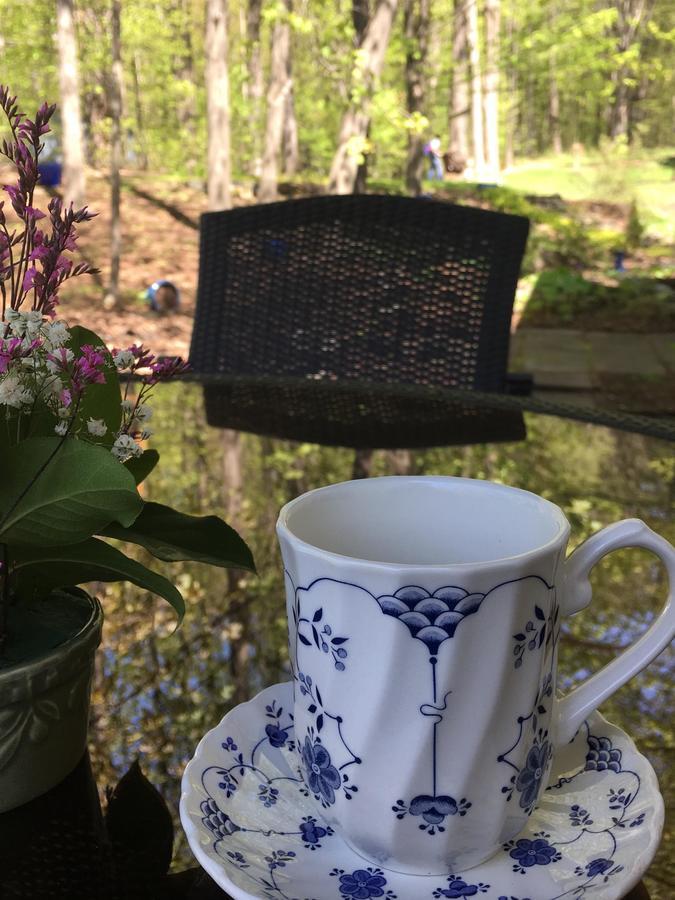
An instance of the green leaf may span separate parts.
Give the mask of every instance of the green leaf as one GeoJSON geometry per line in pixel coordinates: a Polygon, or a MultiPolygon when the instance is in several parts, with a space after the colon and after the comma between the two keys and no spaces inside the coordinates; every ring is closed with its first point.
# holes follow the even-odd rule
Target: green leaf
{"type": "Polygon", "coordinates": [[[159,460],[159,453],[154,449],[147,449],[138,457],[132,457],[123,464],[131,473],[137,485],[143,482],[145,479],[155,467],[159,460]]]}
{"type": "Polygon", "coordinates": [[[26,597],[35,592],[41,595],[46,595],[55,588],[81,584],[93,581],[113,582],[118,581],[127,581],[162,597],[169,602],[181,621],[185,610],[184,602],[181,594],[171,582],[104,542],[95,538],[90,538],[82,542],[63,546],[10,548],[13,567],[14,590],[18,596],[26,597]]]}
{"type": "Polygon", "coordinates": [[[143,507],[143,501],[138,493],[131,473],[105,449],[74,438],[42,437],[24,441],[4,454],[2,474],[0,481],[0,542],[16,545],[45,546],[78,543],[113,521],[129,526],[143,507]]]}
{"type": "Polygon", "coordinates": [[[139,544],[160,559],[168,561],[197,561],[225,568],[233,567],[255,571],[255,566],[250,549],[234,529],[216,516],[198,517],[187,515],[160,504],[148,502],[130,527],[124,527],[111,523],[97,533],[108,537],[139,544]]]}
{"type": "Polygon", "coordinates": [[[87,423],[89,419],[102,419],[107,427],[106,433],[101,437],[90,436],[89,440],[107,447],[112,446],[122,420],[121,397],[119,378],[110,353],[107,351],[105,343],[96,333],[78,325],[71,328],[71,337],[67,345],[78,357],[81,346],[89,344],[94,347],[101,347],[105,348],[106,364],[104,371],[105,383],[87,385],[83,393],[76,420],[76,428],[82,428],[87,435],[87,423]]]}

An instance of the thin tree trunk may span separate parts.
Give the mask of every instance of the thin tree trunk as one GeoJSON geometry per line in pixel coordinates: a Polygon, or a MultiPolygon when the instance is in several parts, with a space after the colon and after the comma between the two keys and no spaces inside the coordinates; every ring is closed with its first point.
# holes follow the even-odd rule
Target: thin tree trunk
{"type": "Polygon", "coordinates": [[[63,162],[62,191],[65,202],[72,202],[77,207],[83,206],[85,195],[85,181],[83,135],[79,90],[79,70],[77,44],[73,11],[73,0],[57,0],[57,40],[59,52],[59,72],[62,126],[63,130],[63,162]]]}
{"type": "Polygon", "coordinates": [[[110,92],[111,132],[111,162],[110,169],[111,191],[111,249],[110,278],[104,302],[105,309],[112,309],[119,304],[119,279],[121,248],[120,189],[120,172],[122,161],[122,149],[121,130],[123,73],[121,55],[121,11],[120,0],[112,0],[111,13],[111,26],[112,58],[110,92]]]}
{"type": "Polygon", "coordinates": [[[228,53],[227,30],[227,0],[208,0],[206,24],[206,77],[208,148],[207,161],[208,172],[207,177],[208,206],[210,210],[228,209],[231,205],[231,187],[229,82],[227,64],[228,53]]]}
{"type": "Polygon", "coordinates": [[[549,122],[552,150],[558,154],[562,152],[562,143],[560,123],[560,104],[556,66],[556,51],[553,45],[550,50],[549,61],[550,68],[549,87],[549,122]]]}
{"type": "Polygon", "coordinates": [[[485,162],[483,132],[482,95],[480,53],[479,40],[477,0],[468,0],[467,11],[467,39],[471,72],[471,109],[474,165],[473,166],[473,176],[475,180],[480,180],[484,177],[485,167],[485,162]]]}
{"type": "Polygon", "coordinates": [[[278,162],[282,149],[285,105],[291,88],[289,61],[290,57],[290,28],[288,16],[292,10],[292,0],[285,0],[283,11],[278,16],[272,31],[272,39],[270,81],[267,97],[267,120],[262,169],[258,192],[258,201],[267,202],[277,199],[278,173],[278,162]]]}
{"type": "Polygon", "coordinates": [[[654,0],[616,0],[612,5],[617,11],[617,18],[613,29],[617,38],[618,64],[612,75],[614,90],[610,112],[610,137],[617,138],[622,136],[629,137],[631,129],[630,122],[631,111],[630,107],[632,98],[627,81],[634,75],[634,63],[631,63],[629,52],[635,43],[640,29],[644,27],[650,16],[654,5],[654,0]]]}
{"type": "Polygon", "coordinates": [[[184,138],[187,154],[186,164],[188,172],[193,175],[197,165],[197,159],[195,153],[195,143],[191,138],[195,131],[195,97],[196,93],[190,0],[180,0],[180,14],[181,28],[176,37],[176,46],[181,48],[176,61],[178,77],[186,83],[190,85],[190,89],[178,106],[177,111],[178,118],[184,138]]]}
{"type": "Polygon", "coordinates": [[[555,23],[557,11],[555,7],[551,6],[548,13],[549,21],[549,26],[554,36],[549,52],[549,126],[552,150],[558,154],[562,152],[562,143],[560,121],[560,102],[557,65],[557,53],[555,31],[555,23]]]}
{"type": "Polygon", "coordinates": [[[350,105],[342,119],[336,152],[330,169],[329,192],[341,194],[351,193],[355,186],[360,159],[363,151],[370,121],[370,100],[382,68],[399,0],[379,0],[366,28],[360,50],[359,82],[352,90],[350,105]]]}
{"type": "Polygon", "coordinates": [[[452,72],[451,100],[449,115],[449,148],[456,168],[465,167],[469,156],[469,82],[467,28],[467,0],[455,0],[453,19],[452,72]]]}
{"type": "Polygon", "coordinates": [[[247,54],[247,78],[244,84],[244,94],[249,104],[249,132],[251,141],[250,164],[250,175],[259,176],[261,165],[261,148],[262,104],[264,88],[264,82],[261,45],[260,41],[262,0],[248,0],[246,15],[247,54]]]}
{"type": "MultiPolygon", "coordinates": [[[[282,150],[283,166],[283,171],[286,176],[293,176],[298,172],[300,164],[298,130],[295,108],[293,84],[291,80],[290,88],[287,94],[284,109],[283,142],[282,150]]],[[[289,55],[289,79],[291,79],[291,69],[289,55]]]]}
{"type": "Polygon", "coordinates": [[[421,194],[424,165],[424,135],[419,127],[415,128],[416,121],[424,114],[426,102],[426,69],[428,54],[430,19],[430,0],[405,0],[403,9],[406,46],[406,60],[405,65],[407,112],[413,126],[408,132],[408,147],[406,167],[406,188],[414,196],[421,194]]]}
{"type": "Polygon", "coordinates": [[[507,28],[509,48],[509,59],[507,71],[508,101],[505,119],[504,162],[505,169],[514,165],[514,152],[515,136],[518,112],[518,87],[517,70],[513,60],[515,56],[515,24],[513,15],[509,15],[507,28]]]}
{"type": "Polygon", "coordinates": [[[485,0],[486,63],[484,105],[485,126],[486,174],[489,181],[496,181],[499,177],[500,167],[499,144],[499,73],[500,51],[500,0],[485,0]]]}
{"type": "Polygon", "coordinates": [[[148,170],[148,157],[146,148],[144,114],[140,81],[140,66],[137,52],[135,52],[132,61],[132,70],[134,101],[134,110],[136,125],[136,133],[135,137],[138,150],[137,162],[140,169],[144,170],[148,170]]]}

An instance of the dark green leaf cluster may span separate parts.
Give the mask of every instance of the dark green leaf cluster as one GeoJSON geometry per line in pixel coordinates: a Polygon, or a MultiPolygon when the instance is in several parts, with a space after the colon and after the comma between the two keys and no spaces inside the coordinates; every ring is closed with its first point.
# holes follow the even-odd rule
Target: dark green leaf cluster
{"type": "MultiPolygon", "coordinates": [[[[110,451],[110,438],[97,443],[94,437],[55,436],[54,429],[55,416],[46,408],[33,410],[28,427],[13,415],[0,425],[0,452],[3,474],[0,484],[0,547],[3,553],[1,582],[5,603],[45,597],[55,589],[96,581],[129,581],[166,599],[182,619],[185,604],[179,591],[169,580],[141,564],[100,538],[109,538],[142,546],[158,559],[174,562],[191,560],[225,568],[234,567],[255,571],[250,548],[231,527],[215,516],[195,517],[143,499],[137,488],[160,460],[156,450],[148,450],[122,464],[110,451]]],[[[122,398],[116,369],[107,366],[105,383],[92,385],[86,393],[79,414],[83,421],[93,415],[106,421],[108,435],[114,434],[120,423],[122,398]]],[[[73,343],[91,342],[102,343],[97,336],[83,329],[72,329],[73,343]]]]}

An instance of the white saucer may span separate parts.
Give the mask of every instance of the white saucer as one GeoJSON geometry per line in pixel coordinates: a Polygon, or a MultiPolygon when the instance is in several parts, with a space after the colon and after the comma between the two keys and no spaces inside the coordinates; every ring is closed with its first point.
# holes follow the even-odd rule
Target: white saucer
{"type": "Polygon", "coordinates": [[[182,778],[181,820],[193,853],[210,876],[236,900],[267,898],[274,900],[435,900],[476,897],[480,900],[557,900],[561,898],[621,898],[640,880],[658,849],[665,811],[653,769],[625,733],[594,713],[569,745],[557,753],[550,785],[522,834],[485,863],[462,873],[424,877],[384,870],[358,856],[322,820],[301,779],[293,744],[292,683],[273,685],[231,711],[201,741],[182,778]]]}

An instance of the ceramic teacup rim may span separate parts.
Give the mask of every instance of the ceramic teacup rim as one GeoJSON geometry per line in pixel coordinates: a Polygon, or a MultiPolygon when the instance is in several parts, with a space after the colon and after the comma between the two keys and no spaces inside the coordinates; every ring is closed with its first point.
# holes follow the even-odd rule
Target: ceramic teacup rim
{"type": "Polygon", "coordinates": [[[354,564],[391,571],[432,570],[440,571],[455,570],[473,570],[527,561],[549,552],[557,546],[565,546],[570,532],[570,525],[561,508],[550,501],[531,491],[482,479],[475,479],[457,476],[431,475],[399,476],[395,475],[336,482],[310,490],[288,502],[281,508],[276,525],[277,533],[306,551],[337,562],[354,564]],[[330,551],[299,537],[290,527],[288,520],[295,507],[303,504],[318,494],[335,492],[339,490],[354,490],[357,486],[374,481],[400,482],[428,484],[435,481],[445,484],[470,484],[476,489],[525,496],[533,500],[548,513],[558,526],[558,530],[550,539],[539,545],[518,553],[470,562],[419,563],[388,562],[330,551]]]}

